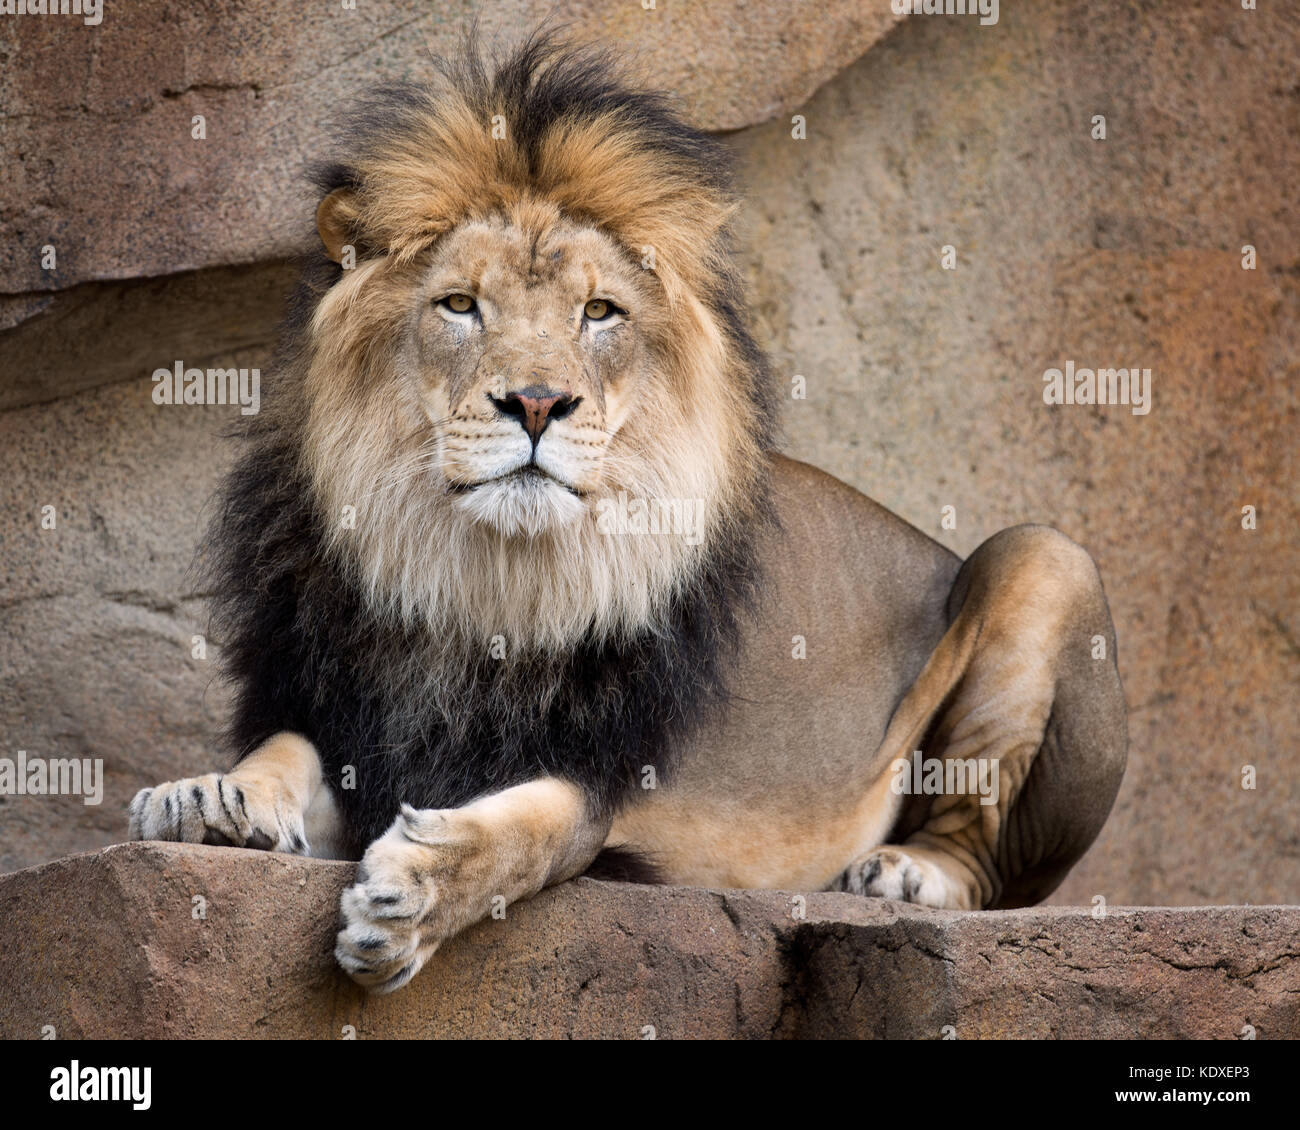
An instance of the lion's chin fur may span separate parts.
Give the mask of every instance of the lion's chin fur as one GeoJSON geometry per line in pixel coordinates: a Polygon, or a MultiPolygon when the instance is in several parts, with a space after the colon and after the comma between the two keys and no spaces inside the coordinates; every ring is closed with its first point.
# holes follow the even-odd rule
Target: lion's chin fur
{"type": "Polygon", "coordinates": [[[503,647],[511,653],[564,653],[581,642],[626,638],[660,626],[680,589],[690,582],[698,568],[702,549],[674,532],[642,536],[602,532],[588,503],[557,486],[486,487],[462,496],[409,497],[402,516],[338,534],[333,548],[378,616],[479,651],[503,647]]]}
{"type": "Polygon", "coordinates": [[[470,520],[496,530],[504,537],[530,539],[561,530],[579,521],[587,510],[575,492],[542,475],[517,472],[499,480],[483,484],[468,491],[456,499],[455,507],[470,520]]]}

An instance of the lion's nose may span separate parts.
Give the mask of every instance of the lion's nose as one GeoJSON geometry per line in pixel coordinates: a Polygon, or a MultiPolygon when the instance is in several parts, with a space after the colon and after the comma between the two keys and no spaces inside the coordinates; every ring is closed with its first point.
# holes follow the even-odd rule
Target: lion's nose
{"type": "Polygon", "coordinates": [[[516,419],[525,430],[535,446],[541,435],[552,420],[562,418],[570,414],[581,401],[581,397],[575,397],[566,391],[533,385],[516,392],[507,393],[503,398],[491,397],[493,404],[501,414],[516,419]]]}

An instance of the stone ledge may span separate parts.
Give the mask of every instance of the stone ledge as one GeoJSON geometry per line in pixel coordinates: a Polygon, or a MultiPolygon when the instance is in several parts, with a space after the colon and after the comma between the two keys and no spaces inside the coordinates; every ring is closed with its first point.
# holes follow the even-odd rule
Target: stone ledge
{"type": "Polygon", "coordinates": [[[354,874],[352,864],[185,845],[131,843],[0,876],[0,1038],[38,1038],[47,1024],[62,1038],[339,1038],[350,1024],[359,1038],[504,1037],[640,1038],[650,1025],[658,1038],[805,1037],[940,1038],[949,1024],[959,1038],[1236,1038],[1247,1024],[1263,1039],[1300,1037],[1300,907],[1123,908],[1097,920],[1085,909],[1049,908],[971,914],[931,911],[844,895],[638,887],[583,879],[548,891],[450,942],[407,988],[391,996],[371,999],[338,972],[331,957],[338,895],[354,874]]]}

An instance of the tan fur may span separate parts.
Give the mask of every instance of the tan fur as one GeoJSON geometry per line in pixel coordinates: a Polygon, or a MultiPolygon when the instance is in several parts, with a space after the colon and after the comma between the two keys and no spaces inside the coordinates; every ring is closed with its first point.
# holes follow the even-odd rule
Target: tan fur
{"type": "Polygon", "coordinates": [[[327,194],[318,205],[316,213],[316,225],[327,253],[334,262],[342,262],[350,231],[356,219],[356,212],[353,202],[353,193],[348,190],[334,190],[327,194]]]}
{"type": "Polygon", "coordinates": [[[225,774],[212,773],[140,790],[130,805],[130,839],[174,839],[266,848],[291,853],[330,857],[337,853],[337,809],[329,788],[324,785],[319,758],[312,744],[300,735],[285,732],[274,736],[225,774]]]}
{"type": "Polygon", "coordinates": [[[583,871],[599,844],[601,835],[590,824],[582,792],[570,783],[543,777],[529,784],[507,789],[455,810],[417,810],[407,807],[392,828],[368,849],[357,884],[346,891],[342,899],[344,925],[337,942],[336,957],[360,984],[389,991],[400,987],[446,939],[493,913],[504,918],[508,905],[583,871]]]}
{"type": "Polygon", "coordinates": [[[889,778],[883,774],[860,796],[843,789],[808,799],[803,808],[787,794],[693,797],[687,805],[671,787],[638,799],[615,818],[607,843],[611,847],[635,847],[652,852],[655,865],[677,880],[707,887],[824,890],[844,870],[846,860],[854,860],[887,837],[900,803],[889,791],[889,778]]]}
{"type": "Polygon", "coordinates": [[[735,210],[734,202],[701,185],[691,169],[674,166],[663,154],[644,151],[617,112],[552,131],[532,168],[511,134],[507,106],[495,108],[505,120],[506,137],[494,138],[492,124],[451,89],[422,116],[421,127],[366,169],[366,179],[356,196],[351,227],[357,238],[399,263],[409,262],[436,240],[469,218],[509,213],[526,219],[529,209],[558,210],[580,222],[597,224],[628,249],[656,248],[657,274],[672,306],[690,303],[710,284],[719,267],[716,238],[735,210]]]}
{"type": "Polygon", "coordinates": [[[697,735],[671,785],[636,795],[616,818],[608,842],[646,850],[677,883],[801,888],[816,886],[953,908],[1019,905],[1045,896],[1089,843],[1109,808],[1125,754],[1124,705],[1114,667],[1114,636],[1094,565],[1080,547],[1045,527],[1016,527],[986,542],[957,577],[958,560],[856,492],[803,465],[778,459],[774,479],[779,516],[788,536],[773,547],[763,616],[746,641],[736,682],[742,701],[722,724],[697,735]],[[997,763],[1000,787],[996,805],[964,793],[902,800],[889,789],[893,764],[916,750],[944,760],[981,758],[997,763]],[[1049,728],[1064,680],[1073,685],[1071,708],[1078,722],[1065,736],[1049,728]],[[1047,770],[1034,789],[1034,816],[1024,820],[1029,776],[1038,762],[1047,770]],[[962,601],[950,625],[944,621],[944,603],[955,584],[962,601]],[[793,659],[790,644],[796,633],[806,640],[807,658],[793,659]],[[1097,638],[1106,644],[1104,659],[1090,656],[1097,638]]]}
{"type": "Polygon", "coordinates": [[[594,529],[597,503],[618,496],[702,500],[711,538],[750,493],[762,461],[745,420],[743,381],[714,316],[700,298],[722,267],[721,234],[736,204],[665,154],[643,150],[617,112],[552,128],[531,165],[513,139],[506,106],[506,137],[450,87],[419,116],[418,125],[368,161],[360,188],[333,191],[317,210],[321,238],[332,258],[351,242],[364,256],[319,302],[304,372],[308,404],[306,468],[332,516],[336,550],[353,565],[376,603],[403,617],[482,641],[500,633],[516,646],[560,649],[593,627],[599,636],[634,630],[653,622],[702,550],[677,538],[610,538],[594,529]],[[540,500],[516,521],[466,523],[444,488],[465,478],[464,455],[488,449],[513,427],[489,411],[486,399],[529,384],[541,333],[552,347],[573,342],[573,311],[598,292],[627,308],[636,346],[616,380],[585,387],[578,353],[559,357],[546,378],[588,395],[575,417],[552,426],[551,446],[568,443],[568,470],[583,499],[540,500]],[[418,344],[433,299],[450,288],[474,293],[515,325],[513,340],[496,340],[468,386],[455,386],[421,359],[418,344]],[[556,256],[562,268],[539,279],[535,267],[556,256]],[[343,522],[344,507],[356,509],[355,531],[343,522]],[[640,263],[652,251],[653,270],[640,263]]]}
{"type": "Polygon", "coordinates": [[[401,616],[481,641],[499,633],[517,645],[562,649],[591,627],[600,635],[633,630],[653,621],[703,550],[677,535],[647,539],[608,536],[597,529],[598,503],[624,492],[637,499],[699,499],[706,521],[705,545],[746,494],[759,469],[759,454],[739,422],[749,407],[742,402],[718,325],[698,299],[669,306],[660,287],[627,262],[604,233],[563,220],[552,210],[536,208],[466,226],[442,243],[439,254],[412,261],[369,260],[344,276],[319,305],[313,324],[313,350],[307,372],[306,466],[331,517],[336,549],[357,571],[375,602],[401,616]],[[557,452],[582,499],[560,495],[572,513],[543,513],[531,529],[507,529],[466,520],[446,486],[467,479],[466,454],[481,458],[518,428],[490,414],[487,399],[529,384],[541,329],[559,355],[552,377],[585,397],[574,417],[552,424],[538,453],[557,452]],[[519,330],[496,336],[472,384],[452,390],[441,375],[420,367],[417,342],[433,293],[470,277],[519,330]],[[590,387],[581,357],[572,351],[571,312],[590,296],[588,278],[632,308],[630,369],[607,386],[590,387]],[[526,287],[525,255],[535,242],[563,258],[569,270],[526,287]],[[355,529],[343,519],[355,512],[355,529]]]}

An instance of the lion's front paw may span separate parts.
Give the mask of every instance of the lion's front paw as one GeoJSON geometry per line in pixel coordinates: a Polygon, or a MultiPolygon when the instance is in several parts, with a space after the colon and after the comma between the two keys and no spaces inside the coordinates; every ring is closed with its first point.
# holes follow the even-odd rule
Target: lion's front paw
{"type": "Polygon", "coordinates": [[[952,882],[934,862],[893,847],[879,847],[867,853],[854,862],[841,877],[840,886],[850,893],[940,908],[951,908],[957,905],[952,882]]]}
{"type": "Polygon", "coordinates": [[[487,889],[490,860],[481,827],[462,810],[419,811],[403,805],[402,814],[386,834],[370,845],[358,869],[358,882],[344,892],[341,902],[342,924],[334,955],[348,975],[374,993],[388,993],[405,985],[436,950],[442,941],[489,913],[493,891],[487,889]]]}
{"type": "Polygon", "coordinates": [[[137,792],[129,807],[129,838],[133,840],[166,840],[268,850],[307,855],[310,850],[304,835],[302,814],[297,805],[277,793],[272,786],[233,781],[222,774],[213,774],[171,782],[137,792]]]}

